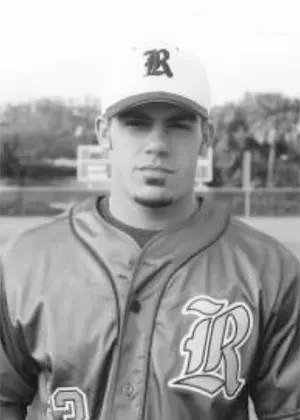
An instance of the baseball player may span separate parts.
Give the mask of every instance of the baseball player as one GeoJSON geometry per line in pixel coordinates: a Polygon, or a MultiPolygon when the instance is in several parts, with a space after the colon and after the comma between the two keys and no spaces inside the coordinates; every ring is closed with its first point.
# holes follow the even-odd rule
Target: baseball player
{"type": "Polygon", "coordinates": [[[252,398],[259,419],[300,419],[300,271],[297,259],[279,243],[228,215],[223,209],[196,195],[193,189],[197,155],[207,140],[210,93],[205,71],[196,57],[183,49],[154,45],[150,48],[137,48],[112,61],[108,81],[103,84],[102,113],[95,123],[99,141],[109,143],[112,170],[110,193],[75,205],[65,214],[40,227],[25,232],[3,254],[1,260],[1,317],[0,384],[1,420],[23,420],[28,406],[33,403],[39,419],[88,420],[248,420],[248,396],[252,398]]]}

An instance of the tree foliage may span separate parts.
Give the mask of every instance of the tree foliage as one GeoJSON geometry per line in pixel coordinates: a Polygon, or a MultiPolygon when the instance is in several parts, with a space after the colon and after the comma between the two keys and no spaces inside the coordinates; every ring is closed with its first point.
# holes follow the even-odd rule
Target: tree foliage
{"type": "Polygon", "coordinates": [[[249,148],[252,152],[252,178],[255,186],[300,186],[300,100],[288,98],[280,94],[248,94],[238,103],[229,103],[213,109],[212,116],[216,129],[215,164],[215,184],[220,185],[241,185],[242,179],[241,173],[243,152],[249,148]]]}
{"type": "Polygon", "coordinates": [[[53,159],[61,157],[75,159],[76,157],[76,146],[79,144],[92,144],[95,142],[94,129],[94,120],[100,107],[95,103],[71,104],[58,100],[42,99],[34,102],[7,106],[2,114],[2,121],[4,121],[2,132],[2,142],[6,142],[11,143],[17,134],[19,140],[18,155],[23,161],[35,161],[43,159],[53,159]]]}

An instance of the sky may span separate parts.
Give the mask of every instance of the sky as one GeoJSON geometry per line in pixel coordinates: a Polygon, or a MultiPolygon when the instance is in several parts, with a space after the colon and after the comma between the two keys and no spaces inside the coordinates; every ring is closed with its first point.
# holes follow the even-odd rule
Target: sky
{"type": "Polygon", "coordinates": [[[101,68],[108,54],[117,54],[122,46],[150,39],[165,40],[170,43],[186,46],[202,59],[206,67],[212,91],[212,105],[241,99],[245,92],[278,92],[294,97],[300,97],[300,0],[294,0],[194,0],[118,0],[71,0],[0,0],[0,103],[26,101],[34,98],[59,96],[67,99],[88,96],[101,96],[101,68]]]}

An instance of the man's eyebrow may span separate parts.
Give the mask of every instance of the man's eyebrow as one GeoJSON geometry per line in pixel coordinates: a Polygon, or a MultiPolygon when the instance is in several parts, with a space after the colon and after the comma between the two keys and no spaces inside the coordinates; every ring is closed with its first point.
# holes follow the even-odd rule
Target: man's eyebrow
{"type": "Polygon", "coordinates": [[[181,112],[179,113],[174,115],[167,119],[170,122],[183,121],[187,121],[192,122],[197,121],[197,117],[196,114],[189,112],[181,112]]]}
{"type": "Polygon", "coordinates": [[[198,118],[196,114],[187,110],[179,110],[176,112],[168,118],[166,119],[169,121],[197,121],[198,118]]]}
{"type": "Polygon", "coordinates": [[[130,109],[120,113],[118,116],[119,119],[134,118],[142,119],[147,120],[145,119],[149,120],[152,119],[147,114],[140,110],[134,109],[130,110],[130,109]]]}

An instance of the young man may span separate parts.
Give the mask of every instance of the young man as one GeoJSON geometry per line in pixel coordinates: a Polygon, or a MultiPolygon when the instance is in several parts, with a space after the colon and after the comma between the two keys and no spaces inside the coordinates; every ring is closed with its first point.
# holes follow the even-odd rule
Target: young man
{"type": "Polygon", "coordinates": [[[99,139],[110,143],[112,169],[110,194],[75,205],[70,211],[46,225],[26,232],[2,255],[1,294],[1,356],[0,381],[1,420],[24,419],[27,406],[33,401],[40,419],[87,420],[184,420],[244,420],[248,418],[248,396],[252,397],[260,419],[300,419],[300,275],[298,262],[282,245],[225,214],[223,210],[195,195],[193,188],[197,156],[207,138],[207,124],[209,105],[209,88],[203,67],[194,56],[178,48],[153,48],[145,50],[135,49],[109,71],[110,83],[104,83],[102,116],[95,122],[99,139]]]}

